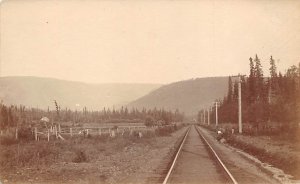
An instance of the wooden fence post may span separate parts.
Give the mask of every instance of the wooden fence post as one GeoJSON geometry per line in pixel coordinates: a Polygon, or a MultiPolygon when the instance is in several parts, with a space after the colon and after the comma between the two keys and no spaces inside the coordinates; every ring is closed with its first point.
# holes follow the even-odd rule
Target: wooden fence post
{"type": "Polygon", "coordinates": [[[73,132],[71,127],[70,129],[70,133],[71,137],[73,136],[73,132]]]}
{"type": "Polygon", "coordinates": [[[61,135],[61,127],[59,123],[58,125],[58,130],[61,135]]]}
{"type": "Polygon", "coordinates": [[[48,128],[47,137],[49,143],[50,140],[50,130],[48,128]]]}
{"type": "Polygon", "coordinates": [[[18,128],[16,128],[15,137],[17,141],[18,139],[18,128]]]}
{"type": "Polygon", "coordinates": [[[37,127],[34,128],[35,141],[39,140],[38,139],[37,132],[37,127]]]}
{"type": "Polygon", "coordinates": [[[116,130],[112,130],[110,136],[114,138],[116,136],[115,131],[116,130]]]}
{"type": "Polygon", "coordinates": [[[87,135],[88,137],[89,133],[89,129],[86,129],[87,135]]]}
{"type": "Polygon", "coordinates": [[[55,124],[55,133],[57,139],[58,137],[57,126],[55,124]]]}
{"type": "Polygon", "coordinates": [[[130,131],[130,137],[133,133],[133,130],[131,128],[130,131]]]}

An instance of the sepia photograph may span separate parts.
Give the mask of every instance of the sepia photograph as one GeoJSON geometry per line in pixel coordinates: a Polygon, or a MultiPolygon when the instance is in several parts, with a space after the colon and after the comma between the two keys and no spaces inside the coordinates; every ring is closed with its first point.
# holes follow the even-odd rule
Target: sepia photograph
{"type": "Polygon", "coordinates": [[[296,0],[0,0],[0,184],[230,184],[300,184],[300,1],[296,0]]]}

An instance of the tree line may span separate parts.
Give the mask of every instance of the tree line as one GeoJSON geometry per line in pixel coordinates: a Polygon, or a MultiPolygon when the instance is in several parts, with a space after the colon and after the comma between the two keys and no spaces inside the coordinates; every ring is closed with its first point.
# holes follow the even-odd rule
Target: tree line
{"type": "Polygon", "coordinates": [[[85,107],[81,110],[73,110],[66,108],[62,110],[56,101],[54,102],[55,110],[50,110],[49,108],[45,110],[37,108],[28,108],[22,105],[18,106],[14,105],[8,106],[2,103],[0,105],[0,126],[1,130],[3,130],[11,127],[22,126],[28,126],[32,124],[36,123],[40,121],[42,117],[48,117],[52,123],[63,122],[73,122],[74,124],[81,123],[90,123],[88,122],[103,123],[133,122],[141,122],[145,123],[150,126],[157,124],[163,124],[161,125],[169,124],[172,122],[179,122],[183,121],[184,115],[178,109],[174,111],[162,109],[155,108],[151,109],[142,108],[141,110],[136,108],[131,108],[130,110],[126,107],[122,107],[118,109],[112,108],[104,108],[98,111],[89,110],[85,107]]]}
{"type": "MultiPolygon", "coordinates": [[[[284,74],[277,71],[277,67],[274,58],[271,56],[269,60],[269,77],[264,76],[261,60],[256,54],[254,58],[250,57],[249,60],[249,70],[250,68],[249,76],[241,76],[242,116],[242,121],[256,126],[272,123],[272,124],[289,125],[286,127],[292,127],[297,126],[300,120],[300,62],[297,66],[293,65],[286,70],[284,74]]],[[[228,89],[227,96],[225,96],[223,100],[220,100],[220,105],[218,109],[219,121],[221,123],[238,123],[238,81],[236,77],[231,77],[230,75],[228,82],[228,89]]],[[[212,121],[215,122],[214,114],[216,109],[214,107],[212,113],[212,121]]],[[[201,116],[202,112],[199,112],[199,116],[201,116]]]]}

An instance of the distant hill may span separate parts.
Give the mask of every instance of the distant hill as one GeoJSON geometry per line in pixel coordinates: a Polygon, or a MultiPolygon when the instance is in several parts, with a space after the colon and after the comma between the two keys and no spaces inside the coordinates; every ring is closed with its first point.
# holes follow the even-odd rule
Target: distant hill
{"type": "Polygon", "coordinates": [[[223,98],[227,94],[228,82],[228,77],[213,77],[209,78],[200,78],[183,81],[173,83],[165,85],[145,96],[130,103],[129,106],[133,106],[139,108],[145,107],[146,108],[151,108],[155,107],[175,110],[177,107],[180,111],[184,111],[186,114],[191,115],[196,114],[201,108],[211,106],[215,99],[223,98]]]}
{"type": "Polygon", "coordinates": [[[80,104],[80,106],[76,108],[81,109],[85,106],[89,109],[98,110],[104,107],[119,107],[139,98],[160,87],[160,84],[117,84],[113,83],[103,84],[92,84],[80,82],[68,81],[61,80],[50,78],[28,77],[0,77],[0,99],[6,104],[15,104],[17,105],[22,104],[31,107],[47,108],[49,106],[52,110],[54,106],[53,100],[56,100],[62,108],[69,107],[67,108],[75,109],[75,104],[80,104]]]}

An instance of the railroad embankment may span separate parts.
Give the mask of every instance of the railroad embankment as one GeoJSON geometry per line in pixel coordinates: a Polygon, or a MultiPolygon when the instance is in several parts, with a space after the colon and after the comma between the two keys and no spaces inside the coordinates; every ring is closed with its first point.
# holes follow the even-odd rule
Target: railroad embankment
{"type": "Polygon", "coordinates": [[[286,137],[278,135],[279,136],[256,136],[238,135],[234,135],[227,138],[227,143],[233,146],[242,150],[247,153],[256,157],[261,161],[272,165],[278,168],[283,170],[287,174],[291,175],[294,177],[291,179],[300,180],[300,148],[299,139],[286,139],[286,137]]]}
{"type": "MultiPolygon", "coordinates": [[[[291,180],[300,180],[300,129],[294,130],[290,133],[284,132],[274,135],[241,135],[236,133],[232,134],[229,132],[225,132],[223,136],[224,139],[219,142],[225,141],[225,143],[246,153],[256,158],[260,161],[265,165],[268,164],[283,171],[287,175],[291,175],[291,180]]],[[[217,139],[218,136],[216,132],[215,128],[211,127],[203,126],[209,129],[211,134],[217,139]]],[[[279,174],[279,178],[284,176],[279,174]]],[[[219,126],[222,127],[222,125],[219,126]]]]}

